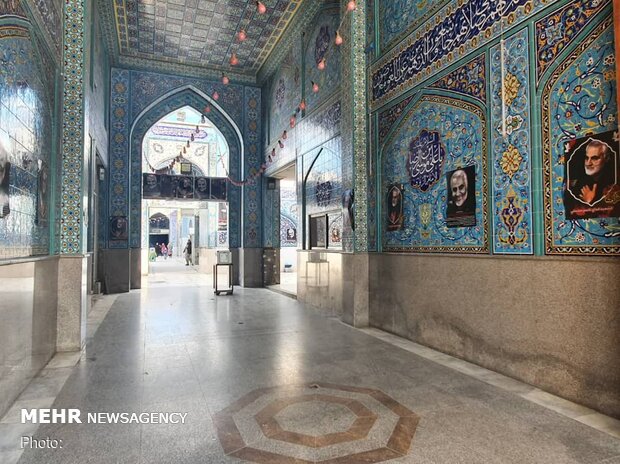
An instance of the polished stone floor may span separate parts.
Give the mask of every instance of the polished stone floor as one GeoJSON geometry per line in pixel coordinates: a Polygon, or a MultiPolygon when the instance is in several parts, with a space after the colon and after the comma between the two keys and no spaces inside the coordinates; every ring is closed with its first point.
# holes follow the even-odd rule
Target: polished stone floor
{"type": "Polygon", "coordinates": [[[387,335],[354,329],[335,320],[316,315],[291,298],[263,289],[235,289],[234,296],[214,296],[209,278],[181,265],[170,263],[155,268],[141,290],[114,297],[106,296],[94,307],[87,346],[80,359],[68,357],[47,370],[60,369],[56,382],[38,387],[34,399],[55,396],[54,408],[79,408],[84,416],[88,412],[187,412],[186,424],[60,424],[40,425],[34,436],[63,439],[63,449],[11,451],[7,442],[29,432],[10,418],[0,425],[0,449],[6,460],[19,458],[19,464],[42,463],[230,463],[234,462],[289,463],[471,463],[620,464],[620,439],[528,400],[507,379],[508,390],[468,375],[467,369],[456,370],[441,356],[393,345],[387,335]]]}

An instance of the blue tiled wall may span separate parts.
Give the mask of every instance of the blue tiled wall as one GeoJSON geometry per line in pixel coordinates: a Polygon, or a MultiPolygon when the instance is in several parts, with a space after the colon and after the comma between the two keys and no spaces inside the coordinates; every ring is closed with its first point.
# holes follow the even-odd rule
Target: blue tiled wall
{"type": "Polygon", "coordinates": [[[0,141],[4,154],[0,153],[0,163],[10,162],[10,181],[8,192],[10,213],[0,220],[0,259],[44,255],[50,252],[51,197],[55,149],[52,131],[53,116],[55,107],[54,98],[55,77],[54,60],[36,36],[37,32],[28,28],[24,23],[12,25],[4,24],[0,29],[0,141]]]}

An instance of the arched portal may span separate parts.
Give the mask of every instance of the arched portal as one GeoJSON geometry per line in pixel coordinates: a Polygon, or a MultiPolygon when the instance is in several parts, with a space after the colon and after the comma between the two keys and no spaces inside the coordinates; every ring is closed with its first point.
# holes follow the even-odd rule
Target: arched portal
{"type": "MultiPolygon", "coordinates": [[[[142,164],[143,160],[142,151],[144,138],[148,131],[159,121],[166,116],[185,107],[190,107],[201,113],[208,115],[209,119],[225,139],[229,152],[229,161],[227,169],[231,177],[239,179],[242,167],[244,142],[240,130],[233,120],[217,103],[201,91],[191,86],[187,86],[164,95],[146,108],[137,116],[132,126],[130,134],[130,223],[129,244],[132,251],[131,256],[131,288],[139,288],[141,272],[141,249],[143,245],[141,238],[141,223],[149,219],[143,217],[142,204],[142,164]]],[[[230,248],[239,248],[241,244],[241,188],[228,183],[229,216],[228,221],[228,242],[230,248]]]]}

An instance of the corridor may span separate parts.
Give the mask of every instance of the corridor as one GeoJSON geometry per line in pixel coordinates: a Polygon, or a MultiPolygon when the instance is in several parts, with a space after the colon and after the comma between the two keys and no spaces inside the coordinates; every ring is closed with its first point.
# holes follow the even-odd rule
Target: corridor
{"type": "MultiPolygon", "coordinates": [[[[0,462],[9,463],[229,463],[236,462],[279,463],[365,463],[369,462],[420,463],[498,463],[611,464],[620,462],[620,433],[609,418],[607,433],[578,422],[574,417],[598,416],[591,410],[557,399],[548,403],[555,411],[523,398],[535,399],[539,390],[400,339],[373,329],[362,331],[316,314],[292,299],[264,289],[236,289],[233,296],[215,297],[207,277],[183,266],[157,262],[159,269],[143,281],[143,290],[97,300],[90,317],[101,320],[96,332],[91,331],[85,348],[53,403],[54,408],[79,408],[83,417],[93,412],[186,413],[185,424],[41,424],[34,434],[11,422],[19,408],[31,403],[18,400],[0,424],[0,462]],[[10,450],[23,434],[62,440],[62,449],[10,450]]],[[[24,394],[35,388],[39,399],[49,395],[50,383],[41,383],[37,377],[24,394]]],[[[599,416],[598,426],[604,428],[604,416],[599,416]]]]}

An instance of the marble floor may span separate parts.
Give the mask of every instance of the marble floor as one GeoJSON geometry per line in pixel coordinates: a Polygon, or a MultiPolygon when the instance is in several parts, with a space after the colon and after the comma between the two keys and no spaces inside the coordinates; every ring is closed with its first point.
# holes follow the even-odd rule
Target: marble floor
{"type": "Polygon", "coordinates": [[[268,288],[277,292],[285,294],[286,296],[297,297],[297,272],[280,272],[280,283],[276,285],[269,286],[268,288]]]}
{"type": "Polygon", "coordinates": [[[592,424],[575,419],[597,414],[567,402],[554,410],[555,399],[545,402],[531,393],[537,390],[373,329],[357,330],[334,320],[315,315],[293,299],[262,289],[235,289],[233,296],[214,296],[209,278],[181,265],[167,264],[146,278],[142,290],[116,296],[105,296],[96,303],[89,319],[87,346],[81,355],[57,355],[25,399],[21,398],[0,423],[0,462],[12,464],[135,463],[372,463],[485,463],[620,464],[620,437],[618,421],[598,415],[592,424]],[[19,407],[44,407],[52,404],[54,408],[79,408],[82,413],[145,412],[187,414],[183,424],[101,423],[25,425],[19,422],[19,407]],[[62,449],[18,449],[21,435],[62,440],[62,449]]]}

